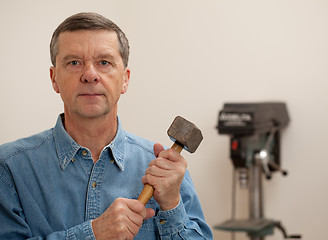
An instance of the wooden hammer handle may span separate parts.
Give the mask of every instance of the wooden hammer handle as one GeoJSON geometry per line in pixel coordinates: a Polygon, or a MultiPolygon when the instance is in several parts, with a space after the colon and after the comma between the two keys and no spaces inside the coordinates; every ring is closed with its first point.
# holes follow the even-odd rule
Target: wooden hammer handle
{"type": "Polygon", "coordinates": [[[182,146],[176,142],[172,145],[171,149],[173,149],[177,151],[179,153],[181,153],[182,149],[183,151],[183,146],[182,146]]]}
{"type": "Polygon", "coordinates": [[[146,205],[149,200],[150,200],[153,195],[154,191],[154,189],[151,185],[147,184],[145,184],[143,189],[138,198],[139,201],[145,205],[146,205]]]}
{"type": "MultiPolygon", "coordinates": [[[[138,198],[139,201],[145,205],[146,205],[153,195],[154,191],[154,189],[151,185],[147,184],[146,183],[143,189],[138,198]]],[[[179,144],[178,143],[174,143],[171,148],[172,149],[173,149],[180,153],[182,151],[183,147],[179,144]]]]}

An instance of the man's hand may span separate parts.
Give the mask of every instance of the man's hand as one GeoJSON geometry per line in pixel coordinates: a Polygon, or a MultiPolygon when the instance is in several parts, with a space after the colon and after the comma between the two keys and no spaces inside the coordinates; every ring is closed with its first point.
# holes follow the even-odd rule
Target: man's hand
{"type": "Polygon", "coordinates": [[[142,179],[143,184],[147,183],[154,187],[154,193],[153,197],[158,203],[163,211],[169,210],[175,208],[178,204],[180,200],[180,186],[184,176],[187,166],[187,162],[176,150],[170,149],[164,150],[163,146],[159,144],[154,144],[154,152],[156,157],[157,158],[150,162],[149,166],[145,173],[142,179]]]}
{"type": "Polygon", "coordinates": [[[154,209],[146,209],[144,205],[137,200],[118,198],[112,204],[101,216],[96,219],[92,221],[92,228],[95,236],[97,240],[132,240],[138,232],[143,223],[143,221],[154,216],[154,209]]]}

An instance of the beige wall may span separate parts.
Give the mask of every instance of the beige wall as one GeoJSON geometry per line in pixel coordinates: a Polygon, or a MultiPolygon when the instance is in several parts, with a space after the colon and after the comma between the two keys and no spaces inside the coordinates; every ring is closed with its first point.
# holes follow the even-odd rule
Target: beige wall
{"type": "MultiPolygon", "coordinates": [[[[120,104],[120,114],[124,127],[130,131],[166,145],[172,144],[166,135],[167,128],[176,115],[181,115],[196,123],[202,129],[205,139],[194,156],[184,152],[208,222],[212,226],[229,218],[232,169],[228,151],[229,136],[218,135],[216,128],[218,111],[222,108],[224,102],[235,101],[266,101],[273,100],[286,101],[292,121],[282,135],[282,165],[291,172],[286,179],[276,174],[272,181],[264,183],[265,212],[267,217],[282,220],[290,233],[302,233],[305,239],[326,239],[326,233],[328,192],[327,162],[328,110],[327,82],[328,72],[328,0],[279,0],[271,1],[255,0],[153,1],[149,0],[99,1],[0,1],[0,25],[1,29],[0,48],[1,89],[0,102],[1,116],[0,133],[0,144],[53,127],[57,116],[62,110],[60,98],[52,90],[49,77],[50,64],[48,47],[52,31],[65,17],[80,11],[96,11],[114,20],[125,31],[131,42],[131,84],[128,93],[122,97],[120,104]]],[[[238,190],[238,217],[247,217],[247,194],[238,190]]],[[[214,231],[215,239],[229,239],[230,234],[214,231]]],[[[276,231],[275,235],[267,238],[271,240],[282,239],[281,233],[276,231]]],[[[237,240],[246,239],[244,235],[238,235],[237,240]]]]}

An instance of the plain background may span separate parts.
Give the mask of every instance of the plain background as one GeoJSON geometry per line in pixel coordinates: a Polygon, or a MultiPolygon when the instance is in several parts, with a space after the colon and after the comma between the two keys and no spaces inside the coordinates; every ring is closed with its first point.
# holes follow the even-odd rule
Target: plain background
{"type": "MultiPolygon", "coordinates": [[[[198,125],[205,138],[196,154],[182,153],[189,163],[188,167],[201,200],[205,216],[211,227],[230,218],[231,199],[232,166],[229,156],[229,136],[219,135],[216,129],[219,111],[225,102],[285,101],[292,121],[282,133],[282,166],[290,172],[288,178],[276,173],[272,180],[264,183],[264,195],[265,213],[267,217],[282,221],[289,233],[301,233],[304,239],[326,240],[328,168],[327,146],[328,142],[328,85],[327,81],[328,73],[328,0],[210,0],[195,1],[187,0],[173,0],[159,1],[155,0],[49,1],[12,1],[0,2],[0,26],[1,30],[0,47],[1,90],[0,99],[1,118],[0,131],[0,144],[39,132],[54,126],[57,116],[63,109],[60,97],[52,89],[49,76],[49,43],[53,31],[66,17],[81,11],[92,11],[100,13],[116,22],[129,37],[131,48],[130,64],[131,72],[131,81],[128,93],[122,96],[119,107],[119,114],[125,129],[136,134],[168,146],[172,145],[165,132],[175,116],[181,115],[198,125]]],[[[247,191],[237,189],[237,217],[248,217],[248,202],[247,191]]],[[[230,239],[230,233],[213,230],[215,239],[230,239]]],[[[276,230],[274,235],[266,238],[270,240],[282,239],[282,234],[276,230]]],[[[248,239],[244,234],[238,234],[237,239],[248,239]]]]}

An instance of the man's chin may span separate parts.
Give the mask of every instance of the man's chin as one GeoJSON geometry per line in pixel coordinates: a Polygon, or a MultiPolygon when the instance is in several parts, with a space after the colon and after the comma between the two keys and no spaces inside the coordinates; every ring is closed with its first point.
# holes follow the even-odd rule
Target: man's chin
{"type": "Polygon", "coordinates": [[[89,118],[91,119],[96,118],[100,118],[108,115],[111,112],[107,109],[98,109],[92,108],[94,109],[84,109],[83,111],[79,111],[79,113],[80,117],[85,118],[89,118]]]}

